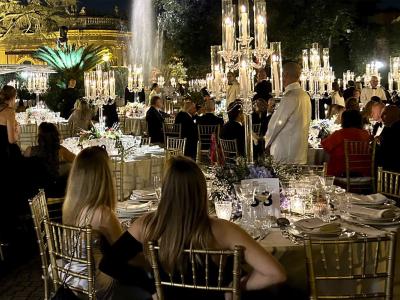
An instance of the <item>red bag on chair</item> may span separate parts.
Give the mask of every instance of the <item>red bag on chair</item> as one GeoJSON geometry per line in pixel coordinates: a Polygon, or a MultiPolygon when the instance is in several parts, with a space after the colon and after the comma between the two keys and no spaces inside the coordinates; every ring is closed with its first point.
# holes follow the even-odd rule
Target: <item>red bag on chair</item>
{"type": "Polygon", "coordinates": [[[223,155],[222,150],[218,144],[217,141],[215,134],[212,134],[211,136],[210,155],[210,159],[212,163],[213,164],[217,163],[221,165],[225,164],[224,163],[224,159],[223,155]]]}

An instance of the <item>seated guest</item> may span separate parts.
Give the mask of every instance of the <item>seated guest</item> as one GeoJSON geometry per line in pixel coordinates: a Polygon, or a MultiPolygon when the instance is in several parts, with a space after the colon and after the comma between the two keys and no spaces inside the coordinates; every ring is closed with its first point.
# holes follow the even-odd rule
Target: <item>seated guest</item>
{"type": "Polygon", "coordinates": [[[383,125],[382,118],[381,118],[383,110],[384,110],[385,106],[382,102],[373,102],[374,104],[372,105],[371,114],[371,119],[374,124],[373,125],[372,134],[374,137],[380,135],[383,129],[383,125]]]}
{"type": "Polygon", "coordinates": [[[346,110],[353,110],[360,111],[360,109],[359,100],[357,98],[351,97],[353,98],[349,98],[346,102],[346,107],[345,105],[346,110]]]}
{"type": "Polygon", "coordinates": [[[212,98],[204,103],[204,114],[198,117],[197,120],[197,124],[200,125],[219,125],[222,127],[224,123],[223,119],[215,115],[215,102],[212,98]]]}
{"type": "MultiPolygon", "coordinates": [[[[103,271],[112,276],[118,276],[119,271],[131,259],[144,252],[146,259],[150,262],[150,254],[147,246],[150,241],[158,243],[161,280],[169,280],[168,274],[173,274],[176,281],[181,280],[179,273],[183,274],[185,283],[193,284],[192,269],[187,257],[183,255],[183,251],[188,248],[199,249],[210,249],[233,250],[236,244],[244,247],[244,262],[251,267],[250,273],[243,277],[242,290],[253,290],[262,289],[285,281],[285,272],[276,259],[265,250],[257,242],[238,226],[233,223],[220,219],[210,217],[208,213],[208,202],[206,180],[201,170],[195,162],[183,157],[177,157],[170,160],[164,178],[161,198],[157,211],[141,217],[134,222],[128,230],[113,246],[109,254],[103,258],[100,267],[103,271]]],[[[224,295],[220,292],[177,288],[173,287],[163,287],[165,299],[181,300],[186,299],[224,299],[224,295]]],[[[218,261],[212,257],[208,263],[210,284],[215,285],[218,280],[218,261]]],[[[227,271],[232,268],[232,261],[227,261],[224,271],[224,284],[229,285],[232,279],[227,271]]],[[[197,270],[204,269],[204,261],[196,260],[199,264],[197,270]]],[[[205,285],[204,278],[198,278],[198,285],[205,285]]]]}
{"type": "Polygon", "coordinates": [[[155,144],[163,144],[164,142],[163,123],[164,125],[164,115],[161,110],[163,106],[163,100],[158,96],[154,96],[150,102],[151,106],[148,110],[146,114],[146,119],[148,127],[148,133],[151,138],[151,142],[155,144]]]}
{"type": "Polygon", "coordinates": [[[197,147],[198,134],[196,125],[193,119],[193,115],[194,115],[196,111],[196,107],[194,103],[190,101],[186,101],[183,106],[180,112],[176,116],[175,120],[175,124],[181,124],[181,138],[186,138],[185,150],[184,155],[190,157],[195,160],[196,159],[197,147]]]}
{"type": "MultiPolygon", "coordinates": [[[[344,142],[345,140],[356,141],[370,141],[370,136],[367,130],[362,129],[362,118],[361,113],[355,110],[348,110],[342,113],[342,129],[336,131],[321,142],[323,148],[330,156],[328,164],[328,168],[327,173],[332,176],[345,177],[346,168],[345,167],[345,157],[344,142]]],[[[364,176],[368,176],[370,174],[360,174],[364,176]]]]}
{"type": "Polygon", "coordinates": [[[227,140],[236,140],[238,152],[239,156],[245,156],[245,129],[243,125],[244,117],[242,107],[242,103],[238,100],[231,103],[228,107],[228,112],[227,110],[229,120],[223,127],[221,131],[220,138],[227,140]]]}
{"type": "Polygon", "coordinates": [[[82,130],[89,130],[91,127],[92,123],[92,119],[94,116],[94,114],[88,103],[84,100],[78,100],[75,105],[75,109],[71,115],[68,120],[68,123],[72,125],[73,131],[74,133],[78,133],[82,130]]]}
{"type": "Polygon", "coordinates": [[[35,192],[40,188],[44,188],[47,196],[50,197],[63,197],[66,186],[66,180],[68,176],[70,165],[76,156],[60,144],[59,132],[54,124],[44,122],[39,125],[38,132],[38,146],[29,147],[24,151],[24,156],[28,158],[27,162],[28,168],[32,174],[30,177],[34,182],[32,182],[32,187],[35,192]]]}
{"type": "Polygon", "coordinates": [[[376,151],[377,153],[377,165],[384,168],[382,169],[396,172],[400,172],[400,160],[399,156],[400,150],[399,144],[400,130],[400,110],[397,106],[391,105],[384,108],[381,116],[384,127],[381,134],[378,139],[378,143],[376,151]]]}
{"type": "Polygon", "coordinates": [[[344,110],[345,112],[345,107],[336,104],[332,104],[329,108],[328,113],[328,119],[336,118],[335,123],[337,124],[341,124],[341,116],[343,112],[344,110]]]}
{"type": "Polygon", "coordinates": [[[374,104],[374,102],[372,101],[368,101],[363,108],[361,112],[363,120],[363,124],[365,125],[369,125],[370,124],[370,120],[372,117],[372,108],[374,104]]]}
{"type": "Polygon", "coordinates": [[[372,101],[376,103],[383,103],[383,102],[380,97],[376,96],[372,96],[374,97],[371,97],[371,101],[372,101]]]}
{"type": "Polygon", "coordinates": [[[18,102],[18,106],[16,108],[16,113],[18,113],[25,112],[26,110],[26,106],[25,108],[24,102],[21,98],[18,102]]]}

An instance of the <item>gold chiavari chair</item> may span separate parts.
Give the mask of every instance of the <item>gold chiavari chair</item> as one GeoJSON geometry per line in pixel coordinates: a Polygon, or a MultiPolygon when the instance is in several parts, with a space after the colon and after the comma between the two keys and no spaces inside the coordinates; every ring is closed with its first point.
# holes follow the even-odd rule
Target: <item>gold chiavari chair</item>
{"type": "Polygon", "coordinates": [[[377,188],[377,192],[385,195],[396,200],[399,199],[400,201],[400,173],[393,172],[389,171],[384,171],[382,167],[378,167],[378,175],[377,188]]]}
{"type": "Polygon", "coordinates": [[[171,117],[167,117],[164,119],[164,123],[167,124],[174,124],[175,122],[175,117],[169,116],[171,117]]]}
{"type": "Polygon", "coordinates": [[[163,126],[164,137],[164,141],[167,141],[167,137],[180,138],[181,138],[181,124],[174,124],[164,123],[163,126]]]}
{"type": "MultiPolygon", "coordinates": [[[[220,130],[220,126],[218,125],[199,125],[197,126],[198,130],[198,138],[199,138],[197,150],[197,162],[199,163],[203,163],[203,157],[207,157],[206,163],[210,163],[210,151],[212,140],[212,135],[214,134],[216,138],[217,144],[220,130]]],[[[218,153],[218,151],[215,152],[218,153]]]]}
{"type": "Polygon", "coordinates": [[[141,140],[141,146],[147,146],[145,145],[149,146],[151,143],[151,137],[142,137],[141,140]]]}
{"type": "Polygon", "coordinates": [[[45,220],[45,226],[48,243],[49,254],[51,265],[51,272],[54,290],[58,290],[63,284],[67,285],[71,290],[80,294],[87,295],[89,299],[96,299],[95,288],[95,263],[93,259],[92,246],[92,230],[90,226],[82,227],[68,226],[45,220]],[[72,281],[76,282],[79,281],[80,285],[68,284],[72,281]],[[81,266],[86,268],[85,273],[76,269],[82,269],[81,266]],[[68,274],[68,280],[64,280],[65,274],[68,274]],[[80,266],[78,268],[69,267],[72,265],[80,266]]]}
{"type": "Polygon", "coordinates": [[[37,141],[38,127],[36,124],[25,124],[20,126],[21,130],[19,142],[19,146],[22,148],[25,148],[37,145],[37,141]]]}
{"type": "Polygon", "coordinates": [[[308,276],[312,300],[325,299],[380,299],[391,300],[393,295],[394,262],[396,245],[396,233],[391,233],[386,236],[370,238],[351,239],[341,240],[315,240],[308,238],[305,239],[305,251],[307,264],[308,276]]]}
{"type": "Polygon", "coordinates": [[[148,125],[146,120],[144,119],[140,121],[140,132],[142,136],[144,135],[148,135],[148,125]]]}
{"type": "Polygon", "coordinates": [[[120,201],[124,201],[124,156],[125,155],[122,154],[118,155],[114,155],[110,156],[110,157],[112,164],[112,169],[114,176],[116,184],[117,192],[117,200],[120,201]]]}
{"type": "Polygon", "coordinates": [[[180,155],[184,155],[184,151],[186,143],[186,138],[182,139],[178,138],[175,138],[167,137],[166,144],[166,160],[167,160],[172,157],[180,155]]]}
{"type": "Polygon", "coordinates": [[[225,163],[236,164],[236,158],[239,156],[238,151],[236,138],[235,140],[231,140],[219,139],[222,150],[223,155],[225,163]]]}
{"type": "Polygon", "coordinates": [[[50,221],[54,221],[57,222],[62,223],[62,207],[65,199],[63,198],[47,198],[47,206],[49,218],[50,221]]]}
{"type": "Polygon", "coordinates": [[[59,123],[58,122],[57,127],[60,137],[60,139],[64,140],[73,136],[73,128],[72,124],[68,123],[59,123]]]}
{"type": "Polygon", "coordinates": [[[253,132],[258,136],[260,136],[261,132],[261,124],[253,124],[252,127],[253,132]]]}
{"type": "Polygon", "coordinates": [[[371,144],[367,141],[353,141],[345,140],[344,144],[345,154],[346,178],[335,178],[335,182],[345,187],[348,192],[353,191],[358,191],[356,192],[364,191],[369,192],[374,191],[375,184],[374,183],[374,165],[375,147],[375,143],[371,144]],[[369,174],[369,176],[364,176],[361,174],[369,174]]]}
{"type": "Polygon", "coordinates": [[[49,271],[49,267],[48,246],[46,237],[45,224],[44,225],[45,220],[49,218],[49,216],[44,190],[39,190],[39,192],[33,199],[29,200],[29,203],[34,226],[35,231],[40,254],[42,271],[42,278],[44,282],[44,298],[45,300],[49,299],[49,284],[50,280],[49,271]]]}
{"type": "Polygon", "coordinates": [[[157,295],[159,300],[164,300],[164,295],[163,286],[179,288],[195,289],[207,291],[211,291],[232,292],[233,295],[232,300],[239,300],[241,295],[240,284],[241,271],[243,256],[243,248],[240,246],[235,246],[234,250],[196,250],[192,249],[184,250],[184,257],[187,257],[192,274],[191,278],[185,278],[184,274],[180,273],[179,276],[174,276],[180,279],[175,280],[172,274],[169,274],[169,280],[162,280],[160,274],[160,268],[158,255],[159,249],[153,242],[149,242],[149,248],[151,264],[155,281],[157,295]],[[228,273],[224,269],[224,264],[228,257],[233,257],[233,269],[228,271],[232,275],[232,286],[224,286],[224,273],[228,273]],[[210,273],[210,265],[213,258],[218,266],[218,279],[216,284],[209,281],[210,273]],[[205,268],[204,269],[205,278],[199,278],[199,267],[205,268]],[[198,264],[200,260],[203,264],[198,264]]]}

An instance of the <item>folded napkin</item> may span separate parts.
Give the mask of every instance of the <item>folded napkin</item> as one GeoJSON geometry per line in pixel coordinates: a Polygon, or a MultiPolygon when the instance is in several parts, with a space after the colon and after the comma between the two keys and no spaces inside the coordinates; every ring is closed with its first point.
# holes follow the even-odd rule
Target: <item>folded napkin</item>
{"type": "Polygon", "coordinates": [[[303,219],[296,222],[294,224],[297,228],[309,234],[337,234],[341,232],[341,227],[339,223],[326,223],[321,220],[322,219],[315,218],[312,218],[308,219],[303,219]]]}
{"type": "Polygon", "coordinates": [[[155,196],[155,192],[151,190],[134,190],[132,191],[132,195],[133,195],[137,197],[148,197],[155,196]]]}
{"type": "Polygon", "coordinates": [[[353,194],[352,197],[352,201],[355,203],[359,202],[363,203],[372,204],[384,204],[387,199],[385,196],[379,193],[375,194],[367,195],[361,195],[353,194]]]}
{"type": "Polygon", "coordinates": [[[126,206],[126,210],[131,211],[137,211],[148,210],[151,204],[150,202],[146,202],[148,203],[138,204],[129,204],[126,206]]]}
{"type": "Polygon", "coordinates": [[[352,205],[349,211],[350,214],[362,217],[379,220],[380,219],[391,219],[396,218],[397,214],[396,213],[396,208],[378,209],[370,208],[357,205],[352,205]]]}
{"type": "Polygon", "coordinates": [[[383,236],[387,234],[387,231],[381,230],[375,228],[370,226],[366,226],[362,224],[358,224],[354,222],[348,223],[349,222],[344,222],[343,227],[348,230],[349,230],[366,235],[368,237],[374,237],[383,236]]]}

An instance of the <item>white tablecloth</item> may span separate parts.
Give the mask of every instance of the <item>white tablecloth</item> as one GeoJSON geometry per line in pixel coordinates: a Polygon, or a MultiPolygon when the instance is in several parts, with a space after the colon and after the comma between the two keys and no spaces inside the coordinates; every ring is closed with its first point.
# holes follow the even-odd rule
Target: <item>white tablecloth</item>
{"type": "Polygon", "coordinates": [[[143,135],[143,131],[145,131],[146,125],[146,120],[143,116],[143,118],[130,118],[126,117],[125,120],[125,127],[124,132],[127,134],[139,135],[143,135]]]}

